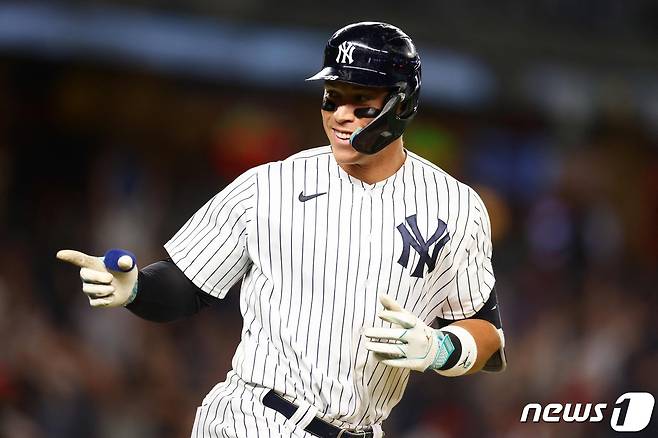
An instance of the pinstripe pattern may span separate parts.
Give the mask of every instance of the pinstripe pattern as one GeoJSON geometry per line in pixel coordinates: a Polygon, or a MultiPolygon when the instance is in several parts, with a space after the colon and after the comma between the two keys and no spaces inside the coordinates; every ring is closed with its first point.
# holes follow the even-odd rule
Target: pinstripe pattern
{"type": "Polygon", "coordinates": [[[208,396],[197,410],[195,421],[191,435],[192,438],[214,437],[237,438],[249,437],[268,438],[312,438],[311,434],[306,433],[302,428],[294,426],[281,414],[262,405],[262,399],[268,389],[261,386],[249,384],[232,371],[228,375],[226,381],[216,385],[212,392],[213,396],[208,396]]]}
{"type": "Polygon", "coordinates": [[[316,407],[319,417],[340,427],[353,428],[382,423],[402,397],[410,372],[387,367],[373,359],[364,347],[360,329],[385,324],[377,317],[379,293],[387,292],[429,324],[436,318],[459,319],[472,316],[485,302],[495,282],[491,265],[490,224],[484,205],[475,192],[427,161],[410,152],[402,168],[389,178],[370,186],[348,175],[336,163],[328,146],[304,151],[285,160],[251,169],[225,188],[197,212],[165,246],[174,261],[195,284],[210,294],[222,298],[237,279],[243,279],[239,305],[244,319],[242,339],[234,357],[228,379],[211,390],[197,414],[193,436],[277,436],[279,425],[270,414],[262,415],[252,393],[242,394],[246,383],[274,389],[299,404],[316,407]],[[447,224],[448,241],[438,252],[434,269],[422,264],[418,250],[410,250],[406,267],[399,262],[404,242],[397,227],[414,215],[422,237],[427,240],[438,228],[440,220],[447,224]],[[423,269],[421,278],[410,275],[420,261],[423,269]],[[321,195],[301,202],[298,195],[321,195]],[[252,413],[260,420],[248,419],[252,413]]]}

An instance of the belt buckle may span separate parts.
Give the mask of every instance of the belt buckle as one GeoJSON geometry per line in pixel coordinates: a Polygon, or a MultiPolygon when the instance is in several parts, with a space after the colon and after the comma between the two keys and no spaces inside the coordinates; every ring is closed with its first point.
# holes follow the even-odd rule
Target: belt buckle
{"type": "Polygon", "coordinates": [[[368,431],[357,431],[353,432],[346,429],[341,429],[339,433],[336,438],[341,438],[344,434],[348,433],[353,436],[356,437],[367,437],[368,431]]]}

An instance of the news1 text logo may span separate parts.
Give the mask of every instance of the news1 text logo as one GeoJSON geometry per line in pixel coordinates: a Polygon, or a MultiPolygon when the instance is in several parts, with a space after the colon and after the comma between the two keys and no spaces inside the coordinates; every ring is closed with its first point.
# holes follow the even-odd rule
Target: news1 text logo
{"type": "MultiPolygon", "coordinates": [[[[537,403],[529,403],[523,409],[520,420],[523,423],[530,421],[536,423],[541,422],[552,423],[567,422],[565,423],[601,422],[606,418],[607,410],[607,403],[550,403],[544,406],[537,403]]],[[[622,395],[616,400],[609,420],[611,428],[618,432],[637,432],[642,430],[650,423],[655,400],[652,394],[645,392],[629,392],[622,395]]]]}

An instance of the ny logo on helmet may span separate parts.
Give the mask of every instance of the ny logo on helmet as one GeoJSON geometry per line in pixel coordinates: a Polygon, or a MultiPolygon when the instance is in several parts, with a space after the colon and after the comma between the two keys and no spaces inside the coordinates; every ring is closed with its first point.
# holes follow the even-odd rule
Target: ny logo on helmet
{"type": "Polygon", "coordinates": [[[346,41],[340,44],[338,54],[336,60],[337,63],[346,63],[353,64],[353,54],[355,47],[353,43],[346,41]]]}
{"type": "Polygon", "coordinates": [[[429,274],[435,267],[438,255],[442,247],[444,247],[450,238],[449,233],[446,232],[447,224],[439,219],[437,229],[429,239],[425,241],[417,225],[417,217],[415,214],[406,218],[406,222],[411,229],[411,234],[405,223],[398,225],[397,229],[400,233],[403,240],[403,248],[402,253],[398,261],[399,264],[406,268],[409,262],[410,250],[412,247],[419,255],[419,259],[411,275],[413,277],[422,278],[424,266],[427,265],[429,274]],[[435,244],[431,254],[429,252],[430,247],[435,244]]]}

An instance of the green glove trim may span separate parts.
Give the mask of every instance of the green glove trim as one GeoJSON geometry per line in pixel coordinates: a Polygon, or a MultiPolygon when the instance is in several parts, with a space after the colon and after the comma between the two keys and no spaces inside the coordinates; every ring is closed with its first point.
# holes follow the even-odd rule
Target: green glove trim
{"type": "Polygon", "coordinates": [[[453,352],[455,348],[450,337],[439,330],[434,330],[436,342],[438,343],[439,347],[433,361],[428,368],[435,370],[440,369],[448,360],[450,356],[453,352]]]}
{"type": "Polygon", "coordinates": [[[124,307],[128,305],[134,301],[138,292],[138,279],[136,279],[135,282],[134,286],[128,299],[123,305],[124,307]]]}

